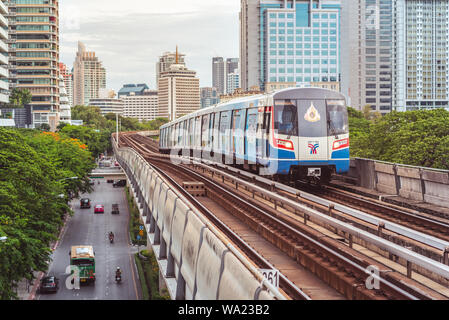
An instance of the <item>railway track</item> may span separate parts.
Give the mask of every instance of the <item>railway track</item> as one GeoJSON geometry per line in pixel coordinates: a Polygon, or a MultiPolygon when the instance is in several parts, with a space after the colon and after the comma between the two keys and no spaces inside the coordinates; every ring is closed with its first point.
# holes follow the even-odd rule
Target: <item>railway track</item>
{"type": "Polygon", "coordinates": [[[369,200],[337,189],[333,187],[324,186],[317,190],[311,189],[310,186],[305,186],[301,189],[307,191],[313,194],[338,203],[348,205],[352,207],[383,219],[400,224],[402,224],[413,229],[433,236],[446,241],[449,241],[449,223],[442,222],[441,220],[422,215],[383,204],[377,202],[373,200],[369,200]]]}
{"type": "MultiPolygon", "coordinates": [[[[281,215],[270,207],[261,205],[249,197],[240,194],[236,196],[235,191],[217,183],[184,166],[174,165],[168,161],[166,157],[154,156],[158,146],[154,144],[148,145],[144,137],[132,136],[121,136],[121,141],[137,151],[163,175],[179,188],[180,192],[185,193],[176,178],[182,181],[198,181],[204,183],[209,197],[227,209],[273,244],[286,253],[299,264],[306,267],[340,292],[350,299],[425,299],[432,298],[432,295],[423,294],[422,288],[418,289],[413,282],[385,266],[379,267],[382,271],[381,286],[379,290],[370,290],[366,288],[365,283],[367,276],[366,268],[379,263],[346,246],[337,240],[324,236],[320,233],[288,217],[281,215]]],[[[295,299],[301,298],[301,294],[295,293],[293,289],[283,282],[282,289],[295,299]]],[[[218,224],[214,215],[203,208],[205,215],[218,224]]],[[[235,237],[227,234],[227,227],[216,225],[230,237],[235,237]]],[[[192,202],[201,209],[202,205],[193,197],[192,202]]],[[[248,256],[254,259],[254,253],[249,252],[248,256]]],[[[239,247],[245,247],[241,243],[239,247]]]]}

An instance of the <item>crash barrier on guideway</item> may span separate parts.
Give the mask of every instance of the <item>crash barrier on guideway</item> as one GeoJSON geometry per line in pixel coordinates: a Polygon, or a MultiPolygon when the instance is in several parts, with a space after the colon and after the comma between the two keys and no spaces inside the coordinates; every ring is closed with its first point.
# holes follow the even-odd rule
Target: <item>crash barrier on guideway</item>
{"type": "Polygon", "coordinates": [[[391,195],[397,195],[407,199],[414,200],[441,206],[449,207],[449,170],[442,170],[404,165],[366,159],[355,158],[351,160],[350,171],[347,175],[356,180],[357,185],[366,188],[374,190],[391,195]]]}
{"type": "Polygon", "coordinates": [[[129,148],[118,148],[113,140],[114,151],[117,159],[127,175],[130,188],[134,194],[138,207],[152,246],[157,256],[160,269],[172,299],[198,300],[211,299],[252,300],[285,299],[278,290],[269,284],[258,270],[207,220],[181,195],[140,156],[133,150],[129,148]]]}

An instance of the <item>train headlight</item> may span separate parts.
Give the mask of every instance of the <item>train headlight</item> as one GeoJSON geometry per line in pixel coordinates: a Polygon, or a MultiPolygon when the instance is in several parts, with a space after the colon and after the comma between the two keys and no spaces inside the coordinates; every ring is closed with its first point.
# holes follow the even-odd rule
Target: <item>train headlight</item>
{"type": "Polygon", "coordinates": [[[294,150],[294,146],[292,142],[290,141],[278,139],[276,139],[276,147],[283,149],[292,150],[294,150]]]}
{"type": "Polygon", "coordinates": [[[344,140],[339,140],[334,142],[333,146],[333,150],[336,150],[344,148],[349,147],[349,139],[342,139],[344,140]]]}

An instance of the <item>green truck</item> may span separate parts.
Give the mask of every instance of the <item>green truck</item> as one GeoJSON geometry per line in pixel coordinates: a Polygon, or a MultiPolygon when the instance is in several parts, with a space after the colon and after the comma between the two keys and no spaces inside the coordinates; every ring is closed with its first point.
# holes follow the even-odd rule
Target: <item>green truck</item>
{"type": "Polygon", "coordinates": [[[92,246],[72,246],[70,253],[70,265],[78,267],[79,271],[80,284],[86,283],[85,284],[95,283],[95,254],[92,246]]]}

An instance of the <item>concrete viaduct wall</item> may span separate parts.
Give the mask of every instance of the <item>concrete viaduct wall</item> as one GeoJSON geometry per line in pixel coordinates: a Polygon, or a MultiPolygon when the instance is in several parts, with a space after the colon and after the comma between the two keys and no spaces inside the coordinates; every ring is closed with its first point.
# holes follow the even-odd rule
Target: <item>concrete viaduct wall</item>
{"type": "Polygon", "coordinates": [[[218,299],[237,300],[265,300],[283,297],[278,290],[262,282],[263,277],[252,264],[233,247],[222,234],[194,209],[190,207],[188,201],[181,196],[139,155],[134,150],[127,148],[117,148],[114,143],[115,155],[127,176],[130,189],[134,194],[143,221],[148,235],[149,245],[156,255],[162,276],[172,299],[189,300],[214,300],[218,299]]]}
{"type": "Polygon", "coordinates": [[[415,200],[446,207],[449,207],[449,170],[440,170],[396,164],[366,159],[355,158],[351,160],[350,171],[348,175],[357,180],[357,185],[363,187],[391,195],[397,195],[411,200],[415,200]]]}

